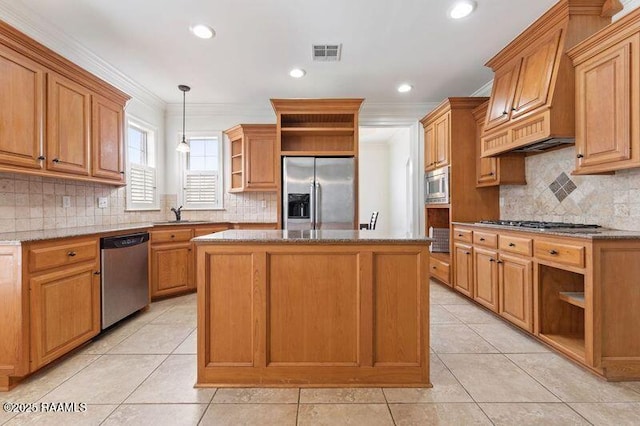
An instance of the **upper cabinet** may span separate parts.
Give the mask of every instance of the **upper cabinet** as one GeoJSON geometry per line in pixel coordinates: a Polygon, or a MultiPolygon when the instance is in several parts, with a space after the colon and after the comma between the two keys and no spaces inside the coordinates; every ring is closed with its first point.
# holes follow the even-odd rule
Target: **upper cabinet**
{"type": "Polygon", "coordinates": [[[0,22],[0,93],[7,96],[0,96],[0,169],[6,171],[113,184],[124,184],[124,140],[123,135],[124,107],[130,97],[4,23],[0,22]]]}
{"type": "Polygon", "coordinates": [[[421,121],[424,127],[425,155],[425,171],[430,171],[450,164],[451,116],[450,105],[446,109],[437,108],[435,113],[433,112],[424,117],[421,121]]]}
{"type": "Polygon", "coordinates": [[[225,131],[231,145],[231,174],[230,178],[231,185],[230,192],[261,191],[277,191],[277,171],[276,132],[276,125],[241,124],[225,131]]]}
{"type": "Polygon", "coordinates": [[[636,10],[573,48],[569,53],[576,67],[576,168],[573,174],[588,174],[608,172],[640,166],[640,8],[636,10]]]}
{"type": "Polygon", "coordinates": [[[574,112],[575,107],[574,92],[574,73],[570,60],[566,54],[567,49],[610,23],[610,18],[601,16],[604,0],[561,0],[486,64],[495,71],[494,83],[481,141],[481,153],[483,157],[492,156],[511,151],[537,151],[564,143],[572,143],[575,137],[574,112]]]}
{"type": "Polygon", "coordinates": [[[358,156],[358,115],[363,99],[270,99],[277,117],[276,144],[280,156],[358,156]]]}

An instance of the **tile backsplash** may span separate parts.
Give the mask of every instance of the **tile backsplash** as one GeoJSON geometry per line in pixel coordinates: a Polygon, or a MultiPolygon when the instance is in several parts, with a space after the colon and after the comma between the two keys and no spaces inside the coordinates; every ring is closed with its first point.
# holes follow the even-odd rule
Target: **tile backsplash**
{"type": "Polygon", "coordinates": [[[621,170],[612,175],[591,175],[587,176],[571,175],[575,165],[575,149],[572,147],[533,156],[526,158],[526,172],[527,186],[501,186],[501,219],[556,221],[580,223],[592,223],[612,228],[639,231],[640,227],[640,169],[621,170]],[[558,191],[563,191],[562,196],[558,197],[558,191]]]}
{"type": "MultiPolygon", "coordinates": [[[[10,173],[0,173],[0,232],[27,231],[81,226],[104,225],[123,223],[152,222],[170,220],[174,218],[170,208],[177,205],[177,194],[165,194],[160,196],[160,209],[156,211],[125,211],[126,197],[125,188],[63,179],[50,178],[10,173]],[[97,208],[97,197],[108,197],[108,208],[97,208]],[[62,196],[70,196],[70,207],[62,208],[62,196]]],[[[183,219],[198,220],[245,222],[275,222],[277,214],[276,209],[276,193],[256,193],[224,194],[224,210],[183,211],[183,219]]]]}

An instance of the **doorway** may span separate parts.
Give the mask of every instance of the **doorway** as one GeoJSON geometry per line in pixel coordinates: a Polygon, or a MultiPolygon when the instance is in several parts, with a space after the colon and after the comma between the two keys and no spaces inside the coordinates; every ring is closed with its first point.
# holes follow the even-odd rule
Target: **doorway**
{"type": "Polygon", "coordinates": [[[359,223],[368,223],[374,210],[379,212],[376,230],[383,232],[398,233],[402,234],[412,232],[413,226],[413,168],[411,158],[411,138],[410,127],[367,127],[359,127],[359,223]]]}

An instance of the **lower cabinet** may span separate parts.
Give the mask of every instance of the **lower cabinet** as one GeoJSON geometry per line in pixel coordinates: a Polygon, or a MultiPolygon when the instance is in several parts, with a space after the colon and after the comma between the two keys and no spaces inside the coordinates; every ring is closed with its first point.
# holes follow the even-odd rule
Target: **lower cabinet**
{"type": "Polygon", "coordinates": [[[473,298],[473,258],[472,253],[473,249],[472,246],[456,243],[454,247],[453,259],[455,267],[454,268],[454,288],[458,291],[471,298],[473,298]]]}
{"type": "Polygon", "coordinates": [[[497,263],[499,263],[499,311],[500,315],[517,325],[531,332],[533,331],[533,323],[532,319],[533,309],[532,303],[533,299],[533,282],[532,278],[533,264],[532,260],[520,258],[513,256],[501,254],[497,263]]]}
{"type": "Polygon", "coordinates": [[[498,280],[498,256],[497,252],[480,248],[474,247],[473,255],[474,273],[474,300],[495,312],[499,311],[498,280]]]}
{"type": "Polygon", "coordinates": [[[30,280],[31,296],[30,300],[31,318],[31,367],[32,371],[50,362],[95,336],[100,332],[100,283],[97,263],[89,263],[84,265],[42,274],[30,280]]]}
{"type": "Polygon", "coordinates": [[[192,245],[190,242],[163,244],[151,247],[151,297],[161,297],[186,292],[195,289],[195,281],[193,277],[193,267],[194,261],[192,245]]]}

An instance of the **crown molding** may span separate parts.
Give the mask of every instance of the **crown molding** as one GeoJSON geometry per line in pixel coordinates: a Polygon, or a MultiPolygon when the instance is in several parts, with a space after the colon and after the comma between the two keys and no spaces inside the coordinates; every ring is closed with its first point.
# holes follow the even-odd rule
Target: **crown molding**
{"type": "Polygon", "coordinates": [[[146,105],[154,109],[165,110],[166,103],[151,91],[133,80],[98,56],[59,28],[48,21],[36,12],[20,2],[9,0],[0,0],[0,19],[62,56],[121,90],[146,105]]]}
{"type": "Polygon", "coordinates": [[[493,80],[490,80],[470,95],[470,97],[489,97],[491,94],[493,84],[493,80]]]}
{"type": "Polygon", "coordinates": [[[423,116],[438,106],[440,102],[408,103],[378,103],[365,101],[359,115],[359,125],[406,126],[414,124],[423,116]]]}

